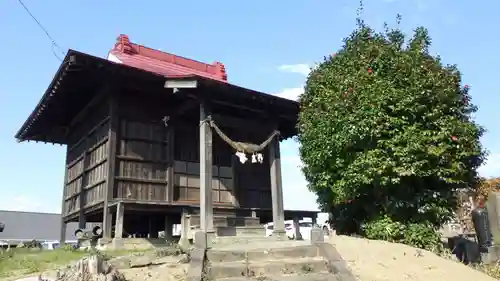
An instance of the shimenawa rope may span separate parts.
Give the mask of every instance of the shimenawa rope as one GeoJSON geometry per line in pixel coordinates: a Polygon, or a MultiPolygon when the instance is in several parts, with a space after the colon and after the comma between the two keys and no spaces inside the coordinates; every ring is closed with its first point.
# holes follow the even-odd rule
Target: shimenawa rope
{"type": "Polygon", "coordinates": [[[231,140],[225,133],[223,133],[213,120],[207,119],[201,122],[202,125],[206,121],[212,127],[219,137],[225,141],[229,145],[238,152],[241,152],[249,154],[253,154],[261,151],[269,145],[274,138],[280,135],[280,131],[276,130],[263,142],[260,144],[256,144],[244,142],[239,142],[231,140]]]}

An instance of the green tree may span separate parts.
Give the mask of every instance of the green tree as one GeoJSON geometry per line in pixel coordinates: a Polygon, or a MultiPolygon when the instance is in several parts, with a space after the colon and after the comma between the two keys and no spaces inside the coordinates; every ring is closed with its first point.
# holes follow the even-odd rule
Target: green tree
{"type": "Polygon", "coordinates": [[[300,96],[301,109],[298,126],[301,158],[304,164],[303,171],[309,185],[309,189],[317,194],[319,203],[323,209],[333,212],[337,229],[342,232],[356,232],[370,237],[401,241],[423,247],[405,232],[421,227],[424,236],[428,235],[428,231],[441,225],[450,218],[457,207],[456,190],[469,187],[477,181],[477,169],[485,159],[479,139],[485,130],[474,122],[471,116],[478,108],[470,103],[469,87],[462,84],[460,72],[455,65],[443,65],[439,57],[430,54],[431,39],[424,27],[417,28],[409,39],[399,28],[393,29],[385,28],[384,32],[378,33],[358,19],[358,25],[336,54],[328,56],[310,74],[307,80],[304,93],[300,96]],[[385,232],[384,234],[373,234],[374,230],[385,232]]]}

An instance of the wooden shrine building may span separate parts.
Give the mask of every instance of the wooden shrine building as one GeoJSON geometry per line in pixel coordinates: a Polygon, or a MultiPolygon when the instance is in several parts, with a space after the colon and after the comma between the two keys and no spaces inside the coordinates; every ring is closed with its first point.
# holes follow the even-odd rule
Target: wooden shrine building
{"type": "Polygon", "coordinates": [[[300,216],[315,217],[316,212],[285,211],[283,207],[283,197],[280,162],[279,140],[289,138],[296,134],[296,124],[299,107],[297,102],[247,89],[228,83],[224,65],[220,63],[207,64],[131,43],[126,35],[120,35],[106,60],[73,50],[69,50],[43,97],[15,136],[20,141],[37,141],[67,145],[62,206],[63,233],[67,222],[102,222],[104,237],[125,237],[130,234],[155,237],[158,230],[168,230],[171,224],[180,222],[181,213],[187,210],[199,219],[196,223],[200,229],[209,232],[221,225],[228,226],[231,217],[234,226],[244,226],[262,222],[274,221],[275,231],[283,231],[285,217],[300,216]]]}

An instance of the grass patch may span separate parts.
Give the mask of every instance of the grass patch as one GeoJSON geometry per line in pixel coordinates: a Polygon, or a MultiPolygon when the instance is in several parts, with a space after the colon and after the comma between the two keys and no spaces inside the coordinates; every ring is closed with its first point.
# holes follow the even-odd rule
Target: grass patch
{"type": "MultiPolygon", "coordinates": [[[[471,263],[467,265],[467,266],[484,273],[489,276],[496,279],[500,280],[500,263],[494,264],[475,263],[471,263]]],[[[443,258],[455,261],[456,262],[461,262],[457,259],[456,259],[449,249],[443,249],[445,250],[439,252],[435,252],[437,255],[443,258]]]]}
{"type": "MultiPolygon", "coordinates": [[[[83,257],[96,253],[96,251],[73,250],[63,249],[47,250],[23,248],[13,248],[8,251],[4,251],[0,250],[0,278],[27,275],[54,269],[66,265],[83,257]]],[[[107,259],[115,257],[127,255],[133,253],[144,253],[144,251],[132,250],[120,250],[116,251],[111,251],[101,252],[107,259]]]]}
{"type": "Polygon", "coordinates": [[[5,277],[14,276],[39,272],[55,268],[81,258],[89,253],[82,251],[68,251],[61,249],[54,250],[26,249],[11,249],[8,251],[4,251],[0,253],[0,278],[5,277]]]}
{"type": "Polygon", "coordinates": [[[478,264],[476,265],[471,265],[473,268],[484,273],[493,278],[498,279],[500,280],[500,266],[497,264],[490,265],[482,264],[478,264]]]}

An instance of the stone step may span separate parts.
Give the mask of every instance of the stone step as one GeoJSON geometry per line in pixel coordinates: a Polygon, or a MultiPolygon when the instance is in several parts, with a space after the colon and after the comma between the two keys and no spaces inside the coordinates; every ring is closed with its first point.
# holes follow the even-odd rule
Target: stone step
{"type": "MultiPolygon", "coordinates": [[[[243,226],[239,227],[215,227],[215,233],[217,237],[232,237],[259,238],[266,238],[265,233],[265,229],[260,226],[243,226]]],[[[191,234],[196,232],[200,230],[199,226],[195,225],[190,227],[191,234]]]]}
{"type": "Polygon", "coordinates": [[[221,247],[235,245],[248,245],[258,243],[266,243],[270,241],[276,241],[276,238],[272,237],[268,237],[254,236],[249,235],[245,236],[246,235],[239,235],[241,236],[237,236],[215,237],[215,238],[212,242],[212,247],[220,248],[221,247]]]}
{"type": "Polygon", "coordinates": [[[317,247],[314,245],[303,245],[299,246],[283,248],[260,249],[244,251],[218,250],[207,250],[207,259],[212,262],[220,262],[243,261],[253,262],[257,261],[278,260],[282,259],[305,258],[314,258],[319,256],[317,247]]]}
{"type": "MultiPolygon", "coordinates": [[[[341,276],[330,273],[308,273],[310,274],[290,275],[270,276],[260,277],[262,278],[249,277],[243,276],[245,277],[237,277],[221,278],[215,280],[219,281],[254,281],[258,280],[273,281],[344,281],[339,277],[341,276]]],[[[351,279],[346,279],[349,280],[351,279]]]]}
{"type": "Polygon", "coordinates": [[[232,262],[210,263],[208,272],[208,276],[213,279],[222,278],[247,276],[248,277],[277,276],[287,274],[306,274],[313,273],[328,272],[327,262],[321,258],[295,258],[297,259],[277,260],[272,260],[248,263],[244,262],[232,262]]]}
{"type": "Polygon", "coordinates": [[[215,227],[216,231],[216,235],[220,237],[235,236],[248,236],[265,237],[266,231],[265,233],[265,229],[261,226],[237,226],[233,227],[230,226],[226,227],[215,227]]]}
{"type": "MultiPolygon", "coordinates": [[[[256,217],[240,217],[230,216],[218,215],[214,215],[213,221],[214,227],[226,227],[249,226],[260,226],[260,218],[256,217]]],[[[191,214],[189,217],[191,226],[200,226],[200,216],[196,214],[191,214]]]]}

